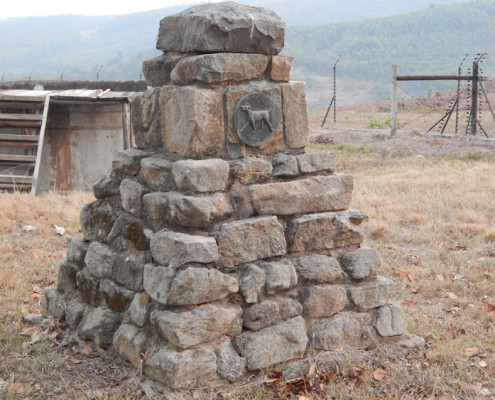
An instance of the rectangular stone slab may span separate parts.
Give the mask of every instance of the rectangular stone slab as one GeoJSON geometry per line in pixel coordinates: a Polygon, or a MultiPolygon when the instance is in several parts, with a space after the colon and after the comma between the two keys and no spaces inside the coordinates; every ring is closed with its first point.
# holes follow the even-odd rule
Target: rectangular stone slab
{"type": "Polygon", "coordinates": [[[351,198],[353,187],[353,181],[352,176],[346,175],[335,175],[331,176],[317,176],[298,181],[275,183],[260,185],[253,185],[249,188],[254,208],[261,215],[288,215],[318,212],[343,210],[348,208],[351,198]]]}

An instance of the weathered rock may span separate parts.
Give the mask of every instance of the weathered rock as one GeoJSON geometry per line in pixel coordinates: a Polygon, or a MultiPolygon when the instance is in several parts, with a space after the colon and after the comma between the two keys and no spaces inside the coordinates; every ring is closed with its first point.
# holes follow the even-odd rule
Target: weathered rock
{"type": "Polygon", "coordinates": [[[187,56],[187,54],[171,51],[148,60],[145,60],[142,65],[143,72],[146,82],[153,87],[159,87],[171,84],[171,72],[180,60],[187,56]]]}
{"type": "Polygon", "coordinates": [[[156,301],[162,304],[167,304],[167,301],[171,283],[175,275],[176,271],[174,268],[158,266],[147,264],[144,268],[144,288],[147,294],[156,301]]]}
{"type": "Polygon", "coordinates": [[[379,308],[378,309],[375,316],[374,325],[377,331],[381,336],[386,337],[402,335],[406,332],[406,325],[404,317],[403,309],[398,305],[394,304],[390,304],[379,308]]]}
{"type": "Polygon", "coordinates": [[[168,226],[175,226],[189,228],[206,228],[215,222],[230,217],[233,211],[232,207],[224,193],[216,193],[210,196],[194,197],[196,196],[187,196],[181,193],[175,192],[168,192],[161,198],[166,201],[165,210],[165,219],[164,224],[168,226]]]}
{"type": "Polygon", "coordinates": [[[265,55],[259,54],[225,53],[216,53],[212,54],[204,54],[185,58],[178,62],[171,74],[172,83],[179,85],[200,82],[208,84],[215,83],[225,83],[236,82],[254,79],[262,79],[268,65],[269,57],[265,55]]]}
{"type": "Polygon", "coordinates": [[[219,159],[208,159],[206,160],[182,160],[178,161],[173,164],[172,172],[175,183],[180,190],[187,191],[191,191],[203,193],[208,192],[222,191],[226,189],[229,177],[229,165],[226,161],[219,159]]]}
{"type": "Polygon", "coordinates": [[[166,191],[175,189],[172,173],[172,169],[173,163],[170,161],[165,159],[154,157],[146,158],[141,160],[141,166],[139,176],[149,188],[158,191],[166,191]]]}
{"type": "Polygon", "coordinates": [[[76,277],[77,287],[78,292],[82,301],[87,304],[95,306],[99,306],[101,301],[101,294],[99,288],[99,279],[87,273],[84,270],[77,273],[76,277]]]}
{"type": "Polygon", "coordinates": [[[361,210],[347,210],[347,215],[350,222],[355,225],[360,225],[363,221],[367,219],[369,217],[361,210]]]}
{"type": "Polygon", "coordinates": [[[273,169],[272,174],[276,177],[291,177],[298,176],[299,174],[297,159],[294,156],[282,154],[279,154],[273,158],[272,163],[273,169]]]}
{"type": "Polygon", "coordinates": [[[93,192],[94,196],[98,199],[103,199],[114,196],[119,195],[120,180],[115,177],[107,177],[102,179],[93,186],[93,192]]]}
{"type": "Polygon", "coordinates": [[[370,282],[362,283],[356,286],[350,287],[348,291],[350,299],[360,312],[383,306],[387,303],[392,293],[394,286],[394,282],[379,275],[374,281],[370,282]]]}
{"type": "Polygon", "coordinates": [[[107,238],[107,242],[117,249],[122,250],[133,250],[144,251],[149,249],[149,240],[145,232],[146,228],[142,220],[126,213],[122,213],[116,220],[107,238]]]}
{"type": "Polygon", "coordinates": [[[245,185],[264,182],[270,178],[272,173],[272,167],[271,163],[266,160],[262,158],[254,158],[250,157],[239,160],[232,162],[230,166],[231,167],[232,175],[245,185]]]}
{"type": "Polygon", "coordinates": [[[152,192],[144,195],[143,200],[143,205],[145,212],[148,216],[149,222],[155,231],[160,230],[167,227],[167,206],[168,202],[167,200],[166,193],[162,192],[152,192]]]}
{"type": "Polygon", "coordinates": [[[120,284],[133,291],[138,292],[143,290],[143,278],[144,264],[142,259],[121,253],[114,264],[112,277],[120,284]]]}
{"type": "Polygon", "coordinates": [[[123,179],[130,176],[134,176],[138,174],[140,169],[140,162],[142,158],[150,157],[148,152],[138,149],[132,148],[130,149],[118,152],[112,162],[112,171],[119,179],[123,179]]]}
{"type": "Polygon", "coordinates": [[[113,347],[121,357],[127,360],[137,368],[141,366],[142,360],[141,354],[144,353],[144,350],[147,339],[145,333],[137,327],[131,324],[122,324],[115,333],[113,337],[113,347]]]}
{"type": "Polygon", "coordinates": [[[281,369],[283,376],[284,380],[288,381],[289,380],[304,377],[309,375],[311,369],[314,364],[311,359],[304,359],[302,360],[294,361],[286,363],[281,369]]]}
{"type": "Polygon", "coordinates": [[[68,290],[71,291],[77,288],[76,276],[78,271],[79,271],[79,267],[74,263],[65,260],[59,265],[58,276],[57,289],[56,289],[58,293],[63,294],[68,290]]]}
{"type": "Polygon", "coordinates": [[[239,283],[239,289],[240,293],[244,296],[244,301],[249,304],[256,303],[258,302],[259,295],[262,288],[265,284],[265,273],[263,269],[254,264],[247,264],[242,268],[239,283]]]}
{"type": "Polygon", "coordinates": [[[235,382],[245,372],[246,362],[244,358],[240,357],[238,353],[235,350],[230,340],[225,338],[221,343],[216,351],[217,361],[217,369],[218,375],[222,378],[227,379],[231,382],[235,382]]]}
{"type": "MultiPolygon", "coordinates": [[[[134,138],[137,146],[142,149],[157,149],[163,147],[163,142],[161,132],[161,112],[159,100],[159,89],[148,89],[139,96],[134,96],[131,102],[131,120],[134,138]]],[[[142,63],[144,70],[147,62],[142,63]]]]}
{"type": "Polygon", "coordinates": [[[297,274],[293,264],[289,259],[275,262],[262,263],[260,266],[265,272],[265,287],[268,294],[274,294],[281,291],[289,289],[296,286],[298,282],[297,274]]]}
{"type": "Polygon", "coordinates": [[[313,321],[308,325],[309,336],[312,340],[312,346],[318,350],[334,350],[338,348],[351,349],[358,349],[367,345],[368,341],[366,335],[366,326],[371,324],[371,317],[367,314],[359,314],[348,312],[342,312],[328,319],[318,320],[313,321]]]}
{"type": "Polygon", "coordinates": [[[222,224],[218,239],[218,246],[221,262],[226,265],[231,266],[247,263],[259,259],[286,254],[286,245],[283,227],[278,221],[276,217],[262,217],[222,224]]]}
{"type": "Polygon", "coordinates": [[[300,173],[326,172],[334,172],[336,168],[336,164],[335,157],[332,153],[318,152],[320,153],[309,153],[303,154],[296,156],[298,162],[300,173]]]}
{"type": "Polygon", "coordinates": [[[329,212],[325,213],[313,214],[295,218],[289,222],[286,231],[291,252],[322,250],[328,250],[340,247],[355,245],[359,245],[363,240],[363,235],[358,229],[351,225],[346,213],[338,213],[329,212]]]}
{"type": "Polygon", "coordinates": [[[175,346],[182,348],[188,348],[205,342],[209,342],[227,333],[236,322],[241,319],[242,309],[234,305],[222,305],[205,304],[191,310],[182,312],[164,311],[155,310],[151,314],[150,318],[156,324],[158,331],[163,338],[175,346]]]}
{"type": "Polygon", "coordinates": [[[297,316],[301,314],[303,310],[303,306],[297,301],[287,297],[283,297],[264,301],[258,304],[253,305],[244,309],[243,318],[243,325],[249,329],[254,330],[259,330],[274,324],[297,316]]]}
{"type": "Polygon", "coordinates": [[[281,55],[276,55],[271,57],[271,63],[270,78],[275,81],[280,82],[289,82],[291,79],[292,66],[293,60],[293,56],[281,55]]]}
{"type": "Polygon", "coordinates": [[[220,91],[190,86],[183,87],[165,87],[161,89],[160,102],[163,108],[162,115],[162,126],[163,140],[165,148],[186,157],[208,157],[222,155],[225,151],[224,117],[222,107],[222,97],[220,91]]]}
{"type": "Polygon", "coordinates": [[[233,53],[278,54],[284,46],[285,24],[275,12],[259,7],[255,7],[229,2],[214,4],[209,4],[192,7],[180,13],[166,17],[160,21],[160,27],[156,46],[158,50],[169,51],[211,53],[229,52],[233,53]]]}
{"type": "Polygon", "coordinates": [[[83,339],[91,340],[102,347],[107,348],[112,344],[114,334],[120,324],[121,318],[119,314],[107,309],[99,307],[91,311],[84,316],[79,326],[78,332],[80,337],[83,339]]]}
{"type": "Polygon", "coordinates": [[[71,304],[67,305],[66,310],[65,320],[67,324],[70,328],[76,330],[77,326],[82,319],[85,311],[86,311],[86,307],[83,304],[79,303],[73,303],[75,304],[71,304]]]}
{"type": "Polygon", "coordinates": [[[235,339],[235,345],[239,350],[241,355],[246,359],[248,370],[252,371],[268,367],[275,364],[302,357],[304,354],[308,340],[305,322],[303,318],[299,316],[274,326],[271,326],[255,332],[246,332],[235,339]]]}
{"type": "Polygon", "coordinates": [[[196,262],[205,264],[215,262],[219,260],[218,248],[214,238],[181,233],[165,230],[161,230],[153,236],[150,246],[153,257],[156,263],[164,265],[177,266],[196,262]]]}
{"type": "Polygon", "coordinates": [[[42,308],[42,315],[50,315],[58,319],[64,318],[65,314],[65,304],[63,298],[53,289],[48,288],[43,291],[42,308]]]}
{"type": "Polygon", "coordinates": [[[136,293],[128,309],[129,315],[133,323],[137,325],[138,327],[142,327],[147,321],[150,309],[151,301],[150,297],[145,293],[136,293]]]}
{"type": "Polygon", "coordinates": [[[352,279],[359,280],[366,278],[372,274],[380,265],[380,259],[377,251],[373,249],[358,249],[358,250],[344,254],[340,259],[340,263],[342,268],[352,279]]]}
{"type": "Polygon", "coordinates": [[[343,287],[334,285],[320,285],[318,286],[309,286],[304,288],[301,292],[301,299],[304,309],[305,316],[306,315],[313,318],[329,317],[343,310],[347,306],[348,302],[346,291],[343,287]]]}
{"type": "Polygon", "coordinates": [[[126,311],[129,305],[134,297],[135,293],[120,286],[115,283],[109,279],[102,279],[100,283],[100,290],[106,305],[109,309],[115,312],[122,312],[126,311]]]}
{"type": "Polygon", "coordinates": [[[199,268],[193,268],[191,267],[177,273],[171,284],[167,300],[167,304],[181,306],[201,304],[216,301],[238,291],[238,283],[236,279],[215,269],[199,268]]]}
{"type": "Polygon", "coordinates": [[[314,256],[308,256],[297,258],[294,262],[296,270],[300,278],[301,278],[305,281],[319,284],[334,283],[343,280],[342,271],[337,260],[335,258],[321,255],[316,255],[314,256]]]}
{"type": "Polygon", "coordinates": [[[250,187],[251,196],[254,208],[261,215],[291,215],[295,214],[342,210],[348,208],[351,198],[353,186],[353,180],[351,176],[347,175],[335,175],[331,176],[317,176],[297,181],[262,184],[257,184],[250,187]]]}
{"type": "Polygon", "coordinates": [[[285,141],[288,147],[292,149],[297,149],[305,147],[309,144],[309,138],[308,117],[305,90],[305,84],[302,82],[291,82],[280,85],[282,89],[283,107],[284,133],[285,141]]]}
{"type": "Polygon", "coordinates": [[[254,209],[252,205],[248,189],[248,187],[241,184],[236,181],[231,187],[229,191],[230,198],[230,202],[233,207],[233,215],[235,220],[250,218],[254,213],[254,209]]]}
{"type": "Polygon", "coordinates": [[[217,368],[217,363],[215,353],[209,349],[201,348],[179,352],[169,348],[162,347],[159,351],[151,356],[145,363],[143,372],[145,376],[158,381],[174,389],[189,389],[206,384],[213,378],[217,368]]]}
{"type": "Polygon", "coordinates": [[[94,240],[104,242],[112,227],[117,217],[113,210],[111,204],[104,200],[97,200],[97,201],[87,204],[83,207],[80,216],[81,227],[85,240],[92,241],[94,240]]]}
{"type": "Polygon", "coordinates": [[[89,247],[86,255],[85,260],[86,265],[85,272],[90,274],[95,277],[100,278],[107,277],[111,277],[112,275],[113,268],[117,258],[117,253],[110,249],[107,245],[97,242],[92,242],[89,247]]]}
{"type": "Polygon", "coordinates": [[[84,263],[84,259],[90,243],[81,237],[77,237],[71,236],[73,237],[67,237],[67,261],[72,262],[81,267],[84,263]]]}
{"type": "Polygon", "coordinates": [[[135,181],[130,179],[124,179],[120,186],[120,193],[122,204],[122,208],[126,211],[138,217],[142,216],[142,198],[147,191],[146,187],[135,181]]]}

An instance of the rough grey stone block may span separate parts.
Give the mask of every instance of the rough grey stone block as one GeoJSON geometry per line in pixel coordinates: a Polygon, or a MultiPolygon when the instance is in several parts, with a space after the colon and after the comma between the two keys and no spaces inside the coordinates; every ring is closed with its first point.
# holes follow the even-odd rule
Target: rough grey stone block
{"type": "Polygon", "coordinates": [[[308,153],[296,156],[298,162],[300,173],[326,172],[334,172],[336,168],[336,164],[335,157],[332,153],[318,152],[320,153],[308,153]]]}
{"type": "Polygon", "coordinates": [[[254,330],[259,330],[279,322],[292,318],[301,314],[303,310],[303,306],[298,301],[285,297],[267,300],[266,300],[258,304],[253,305],[244,309],[243,318],[243,325],[249,329],[254,330]]]}
{"type": "Polygon", "coordinates": [[[115,283],[109,279],[102,279],[100,283],[100,290],[106,305],[109,309],[115,312],[122,312],[126,311],[129,305],[134,297],[135,293],[120,286],[115,283]]]}
{"type": "Polygon", "coordinates": [[[297,160],[294,156],[282,154],[279,154],[273,158],[272,163],[273,168],[272,175],[276,177],[294,177],[299,175],[298,165],[297,160]]]}
{"type": "Polygon", "coordinates": [[[293,264],[289,259],[279,261],[259,264],[265,273],[265,287],[268,294],[274,294],[281,291],[289,289],[296,286],[298,282],[297,274],[293,264]]]}
{"type": "Polygon", "coordinates": [[[351,176],[347,175],[333,175],[331,176],[317,176],[308,178],[303,180],[252,185],[250,188],[251,196],[254,208],[261,215],[288,215],[319,212],[326,211],[335,211],[347,209],[349,205],[353,188],[353,180],[351,176]]]}
{"type": "Polygon", "coordinates": [[[62,319],[65,315],[65,303],[62,297],[53,289],[47,288],[49,289],[45,289],[43,293],[42,306],[43,315],[50,315],[58,319],[62,319]]]}
{"type": "Polygon", "coordinates": [[[85,315],[80,323],[78,331],[80,337],[83,339],[91,340],[102,347],[107,348],[112,344],[113,336],[120,324],[121,318],[119,314],[107,309],[101,308],[96,308],[85,315]]]}
{"type": "Polygon", "coordinates": [[[133,148],[118,152],[112,162],[112,171],[119,179],[123,179],[128,177],[138,175],[140,168],[140,162],[142,158],[150,157],[148,152],[138,149],[133,148]]]}
{"type": "Polygon", "coordinates": [[[354,305],[358,308],[359,311],[364,311],[383,306],[387,303],[392,293],[394,286],[394,282],[379,275],[374,281],[359,284],[348,289],[349,296],[354,305]]]}
{"type": "Polygon", "coordinates": [[[183,53],[171,51],[148,60],[145,60],[142,65],[144,77],[148,84],[153,87],[159,87],[171,84],[171,73],[173,69],[179,61],[189,55],[183,53]]]}
{"type": "Polygon", "coordinates": [[[115,262],[112,275],[115,280],[126,288],[136,292],[143,291],[143,278],[144,264],[142,259],[131,255],[122,254],[117,257],[115,262]]]}
{"type": "Polygon", "coordinates": [[[229,380],[230,382],[234,382],[241,377],[245,370],[246,364],[246,360],[240,356],[235,350],[230,340],[225,338],[218,347],[216,351],[217,361],[217,370],[218,374],[221,378],[229,380]]]}
{"type": "Polygon", "coordinates": [[[142,207],[143,209],[142,197],[148,192],[147,188],[138,182],[130,179],[124,179],[120,186],[120,192],[122,207],[124,210],[138,217],[142,216],[142,207]]]}
{"type": "Polygon", "coordinates": [[[94,240],[104,242],[111,230],[114,223],[117,218],[110,203],[104,200],[97,200],[97,201],[87,204],[81,209],[80,219],[82,231],[85,239],[92,242],[94,240]]]}
{"type": "Polygon", "coordinates": [[[265,285],[265,273],[263,269],[254,264],[246,264],[241,270],[240,278],[239,283],[239,289],[240,293],[244,296],[244,301],[249,304],[256,303],[258,302],[259,295],[263,286],[265,285]]]}
{"type": "Polygon", "coordinates": [[[238,291],[238,283],[236,279],[215,269],[199,268],[194,268],[190,267],[177,273],[174,278],[171,284],[167,300],[167,305],[176,305],[180,306],[200,304],[216,301],[238,291]]]}
{"type": "Polygon", "coordinates": [[[386,337],[402,335],[406,332],[406,324],[402,307],[398,305],[394,304],[390,304],[379,308],[378,309],[375,316],[374,325],[377,331],[381,336],[386,337]]]}
{"type": "Polygon", "coordinates": [[[177,161],[173,164],[172,171],[173,177],[176,185],[180,190],[187,191],[201,192],[202,193],[207,192],[224,191],[227,185],[229,177],[229,166],[226,161],[219,159],[209,159],[205,160],[183,160],[177,161]]]}
{"type": "Polygon", "coordinates": [[[149,249],[149,240],[145,232],[146,228],[143,221],[127,213],[123,213],[116,220],[107,238],[107,242],[115,248],[123,251],[128,250],[132,252],[136,250],[141,251],[145,251],[149,249]]]}
{"type": "Polygon", "coordinates": [[[220,254],[221,262],[226,265],[231,266],[247,263],[259,259],[286,254],[286,245],[284,233],[282,225],[278,222],[277,217],[263,217],[237,221],[223,224],[220,229],[218,240],[218,247],[220,254]]]}
{"type": "Polygon", "coordinates": [[[347,306],[348,302],[346,290],[343,287],[334,285],[320,285],[318,286],[310,286],[303,289],[301,293],[301,298],[304,309],[304,312],[307,316],[315,318],[325,317],[329,317],[343,310],[347,306]]]}
{"type": "Polygon", "coordinates": [[[309,138],[308,115],[305,90],[306,86],[304,82],[291,82],[280,84],[281,88],[283,103],[284,137],[287,145],[290,149],[301,149],[308,145],[309,145],[309,138]]]}
{"type": "Polygon", "coordinates": [[[114,196],[119,195],[120,180],[115,177],[107,177],[102,179],[93,186],[93,192],[94,196],[98,199],[103,199],[114,196]]]}
{"type": "Polygon", "coordinates": [[[141,366],[142,360],[141,354],[144,353],[144,350],[147,338],[145,333],[137,327],[131,324],[122,324],[115,333],[113,337],[113,347],[121,357],[127,360],[137,368],[141,366]]]}
{"type": "Polygon", "coordinates": [[[175,268],[158,266],[151,264],[147,264],[144,268],[144,289],[149,296],[156,301],[162,304],[167,304],[168,297],[171,283],[174,277],[176,272],[175,268]]]}
{"type": "Polygon", "coordinates": [[[110,277],[112,276],[112,272],[115,262],[117,258],[117,253],[115,252],[106,245],[98,242],[92,242],[89,247],[86,255],[85,260],[86,265],[85,272],[90,274],[97,278],[110,277]]]}
{"type": "Polygon", "coordinates": [[[174,389],[191,389],[195,387],[207,384],[214,377],[217,367],[217,363],[215,354],[211,349],[201,348],[187,350],[179,352],[170,348],[162,347],[159,351],[151,356],[145,363],[143,372],[145,376],[158,381],[174,389]]]}
{"type": "Polygon", "coordinates": [[[231,162],[230,167],[233,176],[238,179],[241,183],[246,185],[256,183],[266,182],[271,176],[273,167],[270,162],[262,158],[256,158],[251,157],[231,162]]]}
{"type": "Polygon", "coordinates": [[[158,50],[169,51],[211,53],[229,52],[234,53],[277,54],[283,49],[285,32],[285,23],[275,12],[261,7],[255,7],[229,2],[201,5],[192,7],[180,13],[166,17],[160,21],[160,27],[156,46],[158,50]]]}
{"type": "MultiPolygon", "coordinates": [[[[134,96],[131,102],[131,121],[135,142],[139,149],[144,149],[155,150],[163,147],[163,141],[161,133],[161,112],[159,98],[159,94],[160,90],[151,88],[140,94],[134,96]]],[[[143,62],[143,69],[144,69],[147,62],[143,62]]]]}
{"type": "Polygon", "coordinates": [[[83,266],[85,256],[90,243],[81,237],[76,237],[72,236],[67,238],[67,260],[71,262],[75,263],[79,266],[83,266]]]}
{"type": "Polygon", "coordinates": [[[128,312],[131,319],[137,326],[142,327],[147,321],[149,314],[151,304],[151,300],[149,296],[145,293],[136,293],[128,309],[128,312]]]}
{"type": "Polygon", "coordinates": [[[358,249],[358,250],[344,254],[340,259],[340,263],[342,268],[352,279],[359,280],[366,278],[372,274],[380,265],[380,259],[377,251],[373,249],[358,249]]]}
{"type": "Polygon", "coordinates": [[[294,260],[295,267],[299,277],[306,281],[320,284],[331,283],[341,281],[343,276],[342,271],[336,258],[320,255],[316,255],[314,256],[307,256],[298,258],[294,260]]]}
{"type": "Polygon", "coordinates": [[[86,311],[86,307],[83,304],[79,303],[75,303],[73,304],[68,304],[66,308],[66,311],[65,320],[68,326],[72,329],[76,329],[79,323],[83,317],[84,312],[86,311]]]}
{"type": "Polygon", "coordinates": [[[163,338],[175,346],[181,348],[187,348],[216,339],[229,332],[232,326],[241,318],[242,310],[240,307],[233,305],[220,305],[206,304],[197,307],[189,311],[177,312],[156,310],[152,312],[150,318],[156,324],[158,331],[163,338]]]}
{"type": "Polygon", "coordinates": [[[71,291],[77,288],[76,276],[78,271],[79,271],[79,267],[74,263],[65,260],[59,265],[58,276],[57,289],[56,289],[58,293],[63,294],[68,290],[71,291]]]}
{"type": "Polygon", "coordinates": [[[217,244],[214,238],[196,235],[192,235],[165,230],[161,230],[154,235],[151,240],[150,246],[153,257],[156,263],[164,265],[177,266],[196,262],[206,264],[218,261],[219,257],[217,244]]]}
{"type": "Polygon", "coordinates": [[[280,82],[287,82],[291,81],[291,76],[293,60],[293,56],[281,55],[275,55],[271,57],[271,61],[270,78],[275,81],[280,82]]]}
{"type": "Polygon", "coordinates": [[[152,157],[148,158],[141,159],[141,166],[139,176],[149,188],[158,191],[167,191],[175,189],[172,173],[172,169],[173,163],[168,160],[156,157],[152,157]]]}
{"type": "Polygon", "coordinates": [[[305,321],[299,316],[282,323],[253,332],[246,332],[235,339],[235,344],[241,355],[246,359],[248,370],[252,371],[261,369],[279,363],[302,357],[304,354],[308,340],[305,321]]]}
{"type": "Polygon", "coordinates": [[[99,290],[99,279],[87,273],[84,270],[77,273],[76,277],[77,285],[77,289],[81,299],[84,303],[96,306],[100,305],[101,300],[102,300],[100,291],[99,290]]]}

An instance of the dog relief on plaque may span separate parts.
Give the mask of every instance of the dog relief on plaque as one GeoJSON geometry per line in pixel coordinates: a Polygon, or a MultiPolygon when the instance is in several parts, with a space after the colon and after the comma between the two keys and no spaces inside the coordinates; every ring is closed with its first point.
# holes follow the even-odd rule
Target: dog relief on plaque
{"type": "Polygon", "coordinates": [[[235,106],[234,115],[234,127],[241,141],[249,146],[257,147],[265,144],[271,140],[277,128],[278,120],[278,115],[277,108],[269,97],[260,93],[254,93],[243,96],[235,106]]]}

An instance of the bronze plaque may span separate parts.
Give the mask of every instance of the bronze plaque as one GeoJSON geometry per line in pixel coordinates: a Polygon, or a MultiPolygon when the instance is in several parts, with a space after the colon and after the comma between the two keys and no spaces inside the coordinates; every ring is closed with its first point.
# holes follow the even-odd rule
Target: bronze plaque
{"type": "Polygon", "coordinates": [[[268,96],[260,93],[254,93],[243,96],[235,106],[234,115],[234,127],[241,141],[246,144],[253,147],[262,146],[272,139],[277,128],[278,120],[278,113],[277,108],[268,96]]]}

